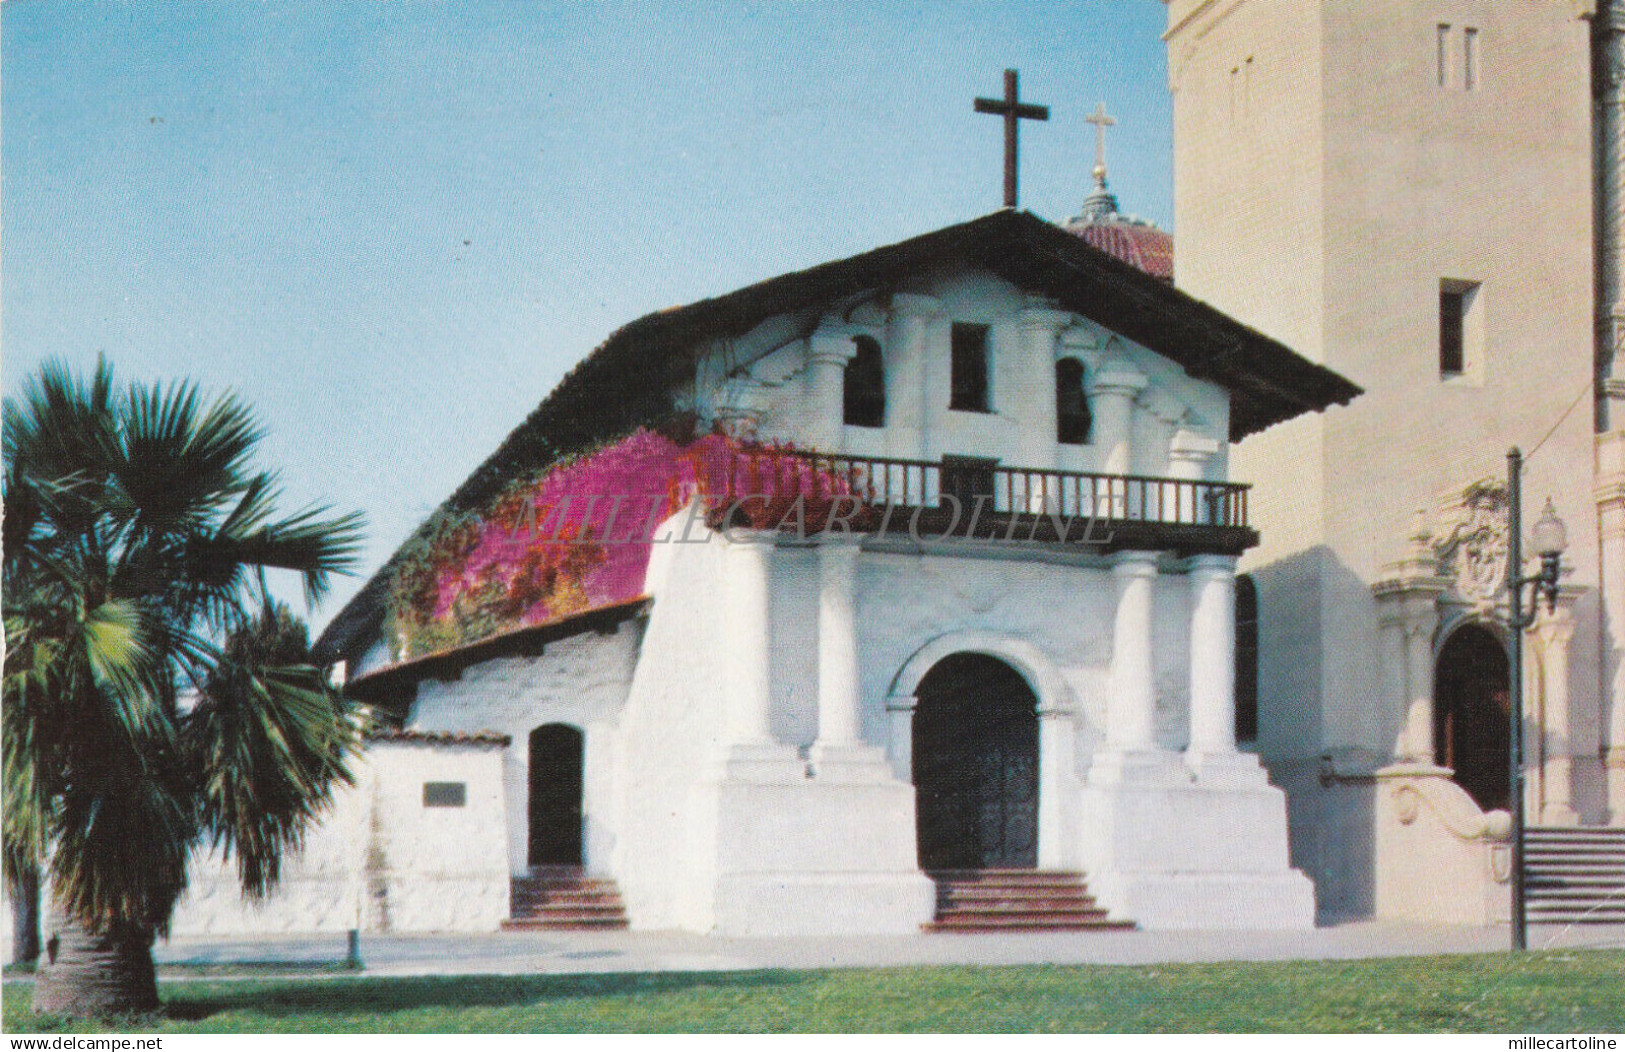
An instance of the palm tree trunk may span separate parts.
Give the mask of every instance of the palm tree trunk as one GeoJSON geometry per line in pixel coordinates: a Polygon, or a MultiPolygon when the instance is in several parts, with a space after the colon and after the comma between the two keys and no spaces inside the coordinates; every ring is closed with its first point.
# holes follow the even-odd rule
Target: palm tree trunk
{"type": "Polygon", "coordinates": [[[160,1007],[151,952],[154,939],[153,929],[119,924],[102,933],[91,933],[53,906],[44,963],[37,971],[33,1002],[34,1012],[72,1016],[102,1016],[152,1011],[160,1007]]]}
{"type": "Polygon", "coordinates": [[[16,880],[8,882],[6,892],[11,902],[13,926],[12,937],[12,961],[18,964],[33,964],[41,953],[40,928],[40,892],[38,867],[28,866],[18,876],[16,880]]]}

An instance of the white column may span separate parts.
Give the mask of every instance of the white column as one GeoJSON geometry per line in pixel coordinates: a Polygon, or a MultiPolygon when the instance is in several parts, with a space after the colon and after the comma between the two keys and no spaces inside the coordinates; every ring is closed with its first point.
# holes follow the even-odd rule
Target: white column
{"type": "Polygon", "coordinates": [[[808,419],[807,442],[813,449],[825,452],[841,452],[844,429],[844,406],[845,370],[857,351],[849,332],[822,325],[808,340],[805,379],[808,419]]]}
{"type": "Polygon", "coordinates": [[[1153,552],[1124,552],[1119,555],[1113,569],[1118,595],[1114,626],[1114,641],[1111,671],[1111,695],[1108,706],[1108,744],[1113,750],[1125,752],[1146,751],[1154,748],[1155,712],[1155,693],[1152,636],[1153,589],[1157,574],[1157,554],[1153,552]]]}
{"type": "MultiPolygon", "coordinates": [[[[1208,463],[1219,450],[1219,441],[1182,428],[1174,433],[1170,441],[1168,455],[1168,474],[1171,478],[1198,483],[1205,479],[1208,463]]],[[[1206,499],[1204,487],[1192,486],[1179,489],[1176,508],[1165,508],[1165,517],[1181,523],[1205,523],[1211,521],[1212,511],[1206,499]]]]}
{"type": "Polygon", "coordinates": [[[856,607],[856,572],[861,535],[828,533],[820,536],[817,550],[819,567],[818,616],[818,736],[808,755],[818,778],[828,781],[865,782],[889,780],[884,751],[862,741],[856,607]]]}
{"type": "MultiPolygon", "coordinates": [[[[1107,475],[1128,475],[1131,462],[1131,442],[1135,398],[1147,384],[1146,377],[1125,360],[1115,357],[1106,360],[1096,371],[1089,392],[1093,426],[1092,443],[1099,452],[1099,473],[1107,475]]],[[[1121,491],[1101,495],[1096,513],[1104,517],[1122,518],[1126,511],[1126,494],[1121,491]]]]}
{"type": "Polygon", "coordinates": [[[818,548],[820,580],[818,626],[819,696],[818,744],[825,746],[851,746],[860,741],[858,666],[855,625],[855,581],[858,550],[856,543],[844,535],[840,538],[824,537],[818,548]]]}
{"type": "Polygon", "coordinates": [[[1078,864],[1071,834],[1074,824],[1071,820],[1079,790],[1075,766],[1075,726],[1071,709],[1045,706],[1041,704],[1038,710],[1039,747],[1038,832],[1037,861],[1039,868],[1055,870],[1075,868],[1078,864]]]}
{"type": "Polygon", "coordinates": [[[771,703],[771,649],[769,559],[774,547],[772,532],[735,530],[731,536],[728,559],[733,619],[730,661],[734,672],[734,693],[729,722],[733,742],[740,744],[768,743],[772,740],[769,718],[771,703]]]}
{"type": "Polygon", "coordinates": [[[727,541],[727,574],[730,650],[726,660],[730,673],[725,685],[729,692],[726,704],[727,724],[718,774],[720,778],[756,782],[792,781],[806,777],[793,747],[775,741],[770,720],[772,701],[771,651],[770,562],[776,539],[771,531],[733,530],[727,541]]]}
{"type": "MultiPolygon", "coordinates": [[[[1072,314],[1034,302],[1022,310],[1018,317],[1018,329],[1021,343],[1019,368],[1023,390],[1019,392],[1021,409],[1020,466],[1053,469],[1056,465],[1057,411],[1055,377],[1056,343],[1059,333],[1072,319],[1072,314]]],[[[1044,508],[1034,494],[1029,500],[1029,510],[1040,513],[1044,508]]]]}
{"type": "MultiPolygon", "coordinates": [[[[1382,645],[1382,681],[1388,692],[1380,705],[1385,727],[1396,731],[1393,740],[1396,763],[1407,766],[1435,766],[1433,682],[1434,676],[1434,641],[1438,627],[1438,598],[1449,585],[1439,574],[1432,536],[1425,514],[1418,512],[1411,528],[1409,540],[1400,558],[1385,568],[1386,576],[1371,587],[1378,606],[1382,645]]],[[[1382,740],[1373,736],[1373,745],[1382,740]]]]}
{"type": "Polygon", "coordinates": [[[1405,606],[1406,619],[1403,631],[1407,687],[1405,743],[1404,758],[1417,763],[1431,765],[1436,762],[1434,743],[1434,639],[1437,629],[1437,612],[1431,597],[1416,598],[1409,597],[1405,606]]]}
{"type": "Polygon", "coordinates": [[[1235,752],[1234,722],[1235,718],[1234,689],[1235,631],[1234,621],[1235,561],[1231,556],[1204,555],[1193,557],[1189,574],[1192,600],[1190,634],[1190,751],[1195,757],[1226,756],[1235,752]]]}
{"type": "Polygon", "coordinates": [[[908,293],[896,293],[892,298],[885,356],[888,418],[885,430],[888,456],[918,459],[925,457],[926,439],[931,413],[940,409],[927,403],[926,393],[931,322],[941,313],[941,302],[933,297],[908,293]]]}
{"type": "Polygon", "coordinates": [[[1576,825],[1580,818],[1572,803],[1572,754],[1568,657],[1574,630],[1574,615],[1568,603],[1549,613],[1542,606],[1534,630],[1541,693],[1539,710],[1543,715],[1543,762],[1539,822],[1548,825],[1576,825]]]}

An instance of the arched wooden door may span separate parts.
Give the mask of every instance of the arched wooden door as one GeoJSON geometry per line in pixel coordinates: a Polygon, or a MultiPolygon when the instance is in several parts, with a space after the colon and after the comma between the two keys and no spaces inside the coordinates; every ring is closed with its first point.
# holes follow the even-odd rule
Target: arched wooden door
{"type": "Polygon", "coordinates": [[[1435,756],[1438,763],[1455,771],[1454,779],[1483,810],[1506,809],[1510,802],[1510,685],[1508,656],[1498,637],[1481,625],[1466,625],[1452,634],[1439,654],[1435,677],[1435,756]]]}
{"type": "Polygon", "coordinates": [[[534,729],[529,736],[529,831],[528,864],[532,866],[582,866],[583,764],[583,735],[580,730],[563,724],[549,724],[534,729]]]}
{"type": "Polygon", "coordinates": [[[919,861],[923,870],[1034,868],[1037,862],[1038,788],[1038,725],[1035,695],[1019,672],[995,658],[978,654],[956,654],[943,659],[928,672],[917,687],[912,739],[919,861]]]}

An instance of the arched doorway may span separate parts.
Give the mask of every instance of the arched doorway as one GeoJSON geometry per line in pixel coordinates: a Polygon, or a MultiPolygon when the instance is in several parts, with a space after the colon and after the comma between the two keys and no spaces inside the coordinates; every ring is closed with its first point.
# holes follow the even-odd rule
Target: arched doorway
{"type": "Polygon", "coordinates": [[[1452,634],[1439,654],[1435,678],[1435,761],[1454,770],[1454,779],[1484,811],[1509,807],[1510,707],[1509,658],[1497,636],[1481,625],[1466,625],[1452,634]]]}
{"type": "Polygon", "coordinates": [[[1038,789],[1038,725],[1036,696],[1022,675],[999,659],[980,654],[958,653],[940,660],[921,680],[915,692],[917,701],[912,728],[912,763],[916,797],[918,850],[921,868],[928,871],[993,868],[1034,868],[1037,863],[1038,789]]]}
{"type": "Polygon", "coordinates": [[[528,864],[532,866],[580,866],[582,862],[583,736],[581,730],[562,724],[547,724],[533,730],[529,737],[529,823],[528,864]]]}

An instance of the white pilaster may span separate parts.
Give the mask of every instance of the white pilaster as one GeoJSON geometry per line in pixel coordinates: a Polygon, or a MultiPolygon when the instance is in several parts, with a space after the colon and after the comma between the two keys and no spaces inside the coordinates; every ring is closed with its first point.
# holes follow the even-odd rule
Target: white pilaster
{"type": "Polygon", "coordinates": [[[1192,595],[1191,641],[1191,751],[1198,755],[1221,755],[1235,752],[1234,720],[1235,716],[1234,689],[1235,631],[1234,621],[1235,559],[1227,556],[1206,555],[1194,557],[1189,575],[1192,595]]]}
{"type": "Polygon", "coordinates": [[[885,702],[888,724],[888,744],[886,752],[894,777],[900,781],[912,784],[912,724],[918,701],[916,695],[889,695],[885,702]]]}
{"type": "MultiPolygon", "coordinates": [[[[1093,422],[1093,443],[1100,452],[1100,473],[1108,475],[1128,475],[1131,462],[1131,442],[1134,409],[1137,394],[1147,386],[1147,377],[1121,356],[1113,356],[1102,363],[1095,373],[1089,392],[1093,422]]],[[[1126,493],[1102,495],[1097,514],[1119,519],[1126,512],[1126,493]]]]}
{"type": "Polygon", "coordinates": [[[771,669],[770,562],[776,540],[772,531],[734,530],[727,539],[728,595],[732,645],[729,664],[728,734],[722,758],[722,776],[752,781],[774,781],[805,776],[793,747],[776,742],[771,732],[771,669]]]}
{"type": "Polygon", "coordinates": [[[1118,554],[1113,570],[1117,591],[1105,750],[1097,754],[1090,773],[1090,782],[1114,782],[1163,777],[1169,772],[1172,756],[1155,743],[1155,689],[1152,632],[1154,586],[1158,573],[1156,552],[1129,551],[1118,554]]]}
{"type": "Polygon", "coordinates": [[[827,534],[820,537],[818,548],[819,578],[818,647],[818,736],[808,755],[818,778],[839,781],[883,781],[891,779],[883,751],[862,741],[856,625],[856,567],[861,536],[852,534],[827,534]]]}
{"type": "Polygon", "coordinates": [[[1153,588],[1157,573],[1157,554],[1153,552],[1125,552],[1120,555],[1113,569],[1118,595],[1114,626],[1114,646],[1111,670],[1112,693],[1108,721],[1108,743],[1119,750],[1136,751],[1152,749],[1154,742],[1154,673],[1152,639],[1153,588]]]}
{"type": "Polygon", "coordinates": [[[814,449],[825,452],[841,452],[844,429],[844,397],[846,368],[857,351],[850,332],[824,324],[807,341],[807,367],[804,375],[807,404],[807,442],[814,449]]]}
{"type": "Polygon", "coordinates": [[[1076,729],[1071,708],[1041,703],[1038,709],[1039,750],[1038,823],[1037,863],[1040,869],[1065,870],[1081,865],[1074,834],[1080,790],[1075,764],[1076,750],[1076,729]]]}
{"type": "Polygon", "coordinates": [[[1533,631],[1540,690],[1542,741],[1542,771],[1539,822],[1546,825],[1577,825],[1580,817],[1572,804],[1572,777],[1571,702],[1569,690],[1569,652],[1574,632],[1574,617],[1571,599],[1549,612],[1542,606],[1533,631]]]}
{"type": "Polygon", "coordinates": [[[1392,693],[1386,705],[1390,728],[1395,728],[1394,753],[1401,764],[1426,767],[1434,766],[1434,701],[1433,697],[1434,641],[1438,626],[1438,598],[1448,585],[1440,575],[1426,520],[1419,512],[1403,556],[1387,567],[1387,577],[1373,585],[1382,636],[1382,655],[1387,666],[1383,682],[1392,693]]]}
{"type": "Polygon", "coordinates": [[[888,455],[905,458],[924,459],[930,416],[941,408],[930,405],[926,397],[930,332],[933,321],[941,314],[942,303],[934,297],[908,293],[896,293],[892,298],[885,357],[888,415],[886,438],[888,455]]]}
{"type": "Polygon", "coordinates": [[[1625,650],[1625,428],[1617,428],[1597,437],[1596,461],[1601,603],[1605,635],[1602,641],[1603,677],[1601,746],[1606,782],[1609,825],[1625,827],[1625,663],[1618,655],[1625,650]]]}
{"type": "MultiPolygon", "coordinates": [[[[1199,483],[1207,477],[1208,464],[1219,450],[1219,441],[1181,427],[1171,438],[1168,454],[1168,475],[1172,478],[1199,483]]],[[[1200,486],[1179,490],[1175,520],[1182,523],[1205,523],[1211,520],[1212,512],[1200,486]]]]}
{"type": "MultiPolygon", "coordinates": [[[[1021,344],[1020,367],[1023,389],[1020,393],[1023,417],[1019,464],[1039,468],[1054,468],[1056,459],[1057,412],[1055,380],[1056,343],[1059,333],[1072,319],[1072,315],[1036,301],[1023,309],[1018,316],[1018,328],[1021,344]]],[[[1029,495],[1029,511],[1040,512],[1044,510],[1038,495],[1029,495]]]]}

